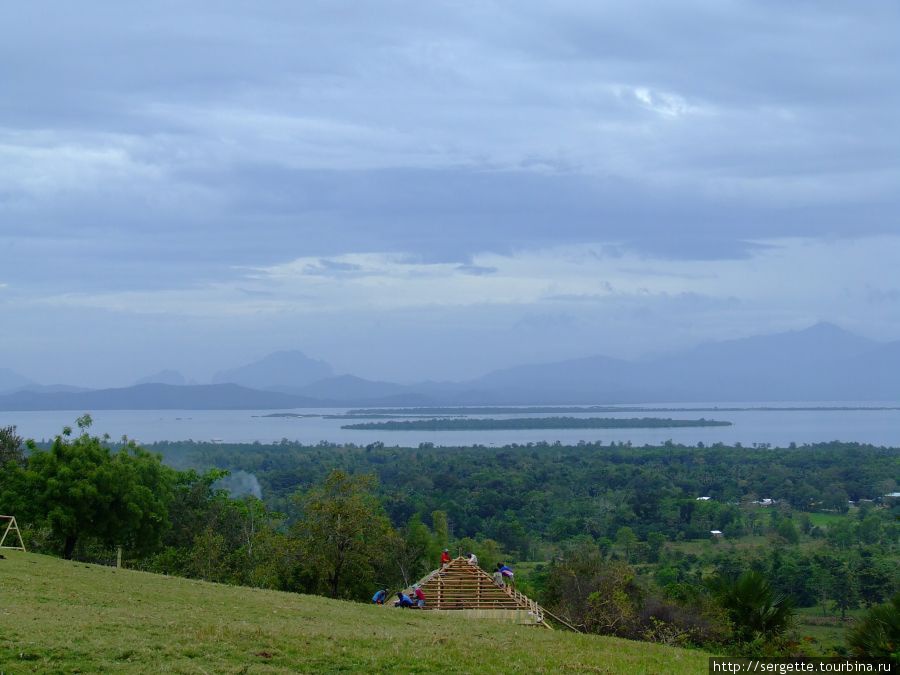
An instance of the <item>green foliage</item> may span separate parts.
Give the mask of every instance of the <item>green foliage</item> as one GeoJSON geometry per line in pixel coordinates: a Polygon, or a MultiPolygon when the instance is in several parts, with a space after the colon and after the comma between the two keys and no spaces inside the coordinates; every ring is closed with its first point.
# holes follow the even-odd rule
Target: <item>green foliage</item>
{"type": "Polygon", "coordinates": [[[17,429],[14,425],[13,426],[0,427],[0,471],[6,464],[11,462],[19,466],[25,464],[25,459],[23,447],[24,441],[22,437],[17,434],[17,429]]]}
{"type": "Polygon", "coordinates": [[[784,518],[778,524],[776,530],[778,536],[784,541],[789,544],[798,544],[800,536],[797,528],[791,519],[784,518]]]}
{"type": "Polygon", "coordinates": [[[635,572],[629,565],[618,562],[608,562],[600,571],[595,580],[595,589],[588,596],[588,611],[586,615],[585,627],[591,632],[626,636],[632,633],[638,620],[641,603],[641,588],[637,585],[635,572]]]}
{"type": "Polygon", "coordinates": [[[616,546],[621,550],[625,557],[629,562],[634,562],[634,552],[638,542],[638,538],[630,527],[624,526],[617,530],[616,535],[616,546]]]}
{"type": "Polygon", "coordinates": [[[573,543],[552,563],[543,582],[542,600],[551,611],[588,632],[606,634],[672,644],[719,644],[727,639],[729,629],[723,615],[705,598],[695,597],[680,603],[674,603],[655,594],[641,584],[634,568],[626,563],[605,558],[596,546],[583,539],[573,543]]]}
{"type": "Polygon", "coordinates": [[[386,560],[390,553],[390,525],[374,494],[375,479],[370,476],[353,476],[339,470],[333,470],[323,483],[297,498],[301,515],[294,529],[308,563],[308,571],[315,580],[318,591],[327,593],[331,597],[365,597],[381,571],[386,567],[386,560]]]}
{"type": "Polygon", "coordinates": [[[474,553],[478,559],[479,567],[491,573],[495,571],[497,562],[509,560],[510,556],[505,553],[499,543],[491,539],[476,539],[467,537],[457,540],[454,547],[460,549],[463,555],[470,553],[474,553]]]}
{"type": "Polygon", "coordinates": [[[434,535],[432,553],[432,557],[437,560],[440,556],[440,552],[449,546],[449,523],[447,513],[441,510],[436,510],[431,513],[434,535]]]}
{"type": "Polygon", "coordinates": [[[240,499],[231,499],[226,491],[214,487],[228,473],[214,469],[201,474],[192,470],[178,474],[169,516],[172,526],[163,539],[163,550],[135,563],[143,569],[225,583],[276,589],[296,589],[300,587],[302,555],[297,541],[282,531],[284,516],[270,510],[259,500],[250,496],[240,499]]]}
{"type": "Polygon", "coordinates": [[[726,611],[733,624],[736,638],[739,642],[749,643],[760,638],[768,640],[782,636],[790,627],[793,614],[792,604],[788,598],[775,592],[767,579],[757,571],[748,571],[734,581],[720,579],[715,585],[715,591],[721,605],[726,611]]]}
{"type": "Polygon", "coordinates": [[[391,531],[389,535],[390,539],[389,546],[392,558],[402,579],[404,587],[409,587],[417,580],[434,568],[433,543],[432,535],[418,516],[414,515],[404,527],[397,531],[391,531]]]}
{"type": "MultiPolygon", "coordinates": [[[[500,560],[515,562],[519,587],[546,600],[551,609],[592,630],[671,644],[719,645],[737,641],[743,650],[763,649],[771,655],[785,648],[784,632],[753,629],[753,613],[716,600],[705,582],[711,574],[732,579],[749,569],[765,578],[774,599],[789,596],[800,607],[820,607],[823,622],[879,602],[899,590],[895,564],[900,547],[900,520],[879,503],[862,502],[846,514],[824,493],[834,489],[857,500],[893,489],[900,474],[900,451],[849,444],[828,444],[784,450],[676,446],[634,448],[627,444],[541,444],[495,448],[396,448],[377,443],[364,447],[330,445],[300,446],[285,441],[276,445],[158,444],[177,465],[222,468],[172,472],[161,538],[147,537],[147,547],[129,552],[128,566],[215,581],[367,600],[375,588],[406,586],[437,566],[440,551],[474,552],[488,571],[500,560]],[[233,499],[223,487],[228,470],[252,472],[259,479],[266,499],[233,499]],[[751,503],[765,495],[778,499],[769,509],[751,503]],[[724,540],[710,542],[710,529],[724,530],[724,540]]],[[[0,488],[0,508],[25,514],[28,468],[5,473],[0,488]]],[[[26,539],[62,544],[61,535],[51,532],[46,502],[33,512],[26,539]]],[[[77,553],[81,559],[105,559],[101,548],[112,539],[81,533],[77,553]]],[[[64,436],[36,454],[83,444],[90,419],[81,418],[79,437],[64,436]]]]}
{"type": "Polygon", "coordinates": [[[900,666],[900,592],[886,604],[872,607],[857,625],[848,633],[848,642],[854,654],[860,658],[883,659],[891,660],[893,664],[900,666]]]}
{"type": "MultiPolygon", "coordinates": [[[[602,626],[595,623],[597,617],[590,599],[603,585],[608,589],[611,584],[606,582],[609,562],[589,539],[583,538],[569,544],[561,555],[552,562],[544,586],[543,601],[549,609],[574,625],[578,626],[589,632],[597,630],[602,626]]],[[[604,626],[609,627],[611,622],[607,620],[604,626]]]]}
{"type": "MultiPolygon", "coordinates": [[[[488,538],[498,541],[505,549],[525,557],[541,542],[559,543],[580,535],[614,538],[620,527],[630,527],[641,542],[652,532],[665,532],[669,540],[709,538],[709,530],[720,529],[730,539],[749,534],[771,534],[767,508],[746,508],[746,504],[763,496],[776,498],[785,509],[804,512],[821,508],[835,484],[854,500],[882,495],[887,477],[900,478],[900,450],[834,443],[789,449],[741,449],[722,446],[703,448],[676,446],[635,448],[625,444],[586,443],[568,447],[544,443],[503,447],[420,448],[358,447],[336,445],[302,446],[287,442],[275,445],[220,445],[192,443],[161,443],[157,447],[182,465],[209,466],[252,472],[258,477],[270,507],[289,513],[291,494],[323,479],[332,468],[378,476],[380,497],[393,524],[399,528],[416,513],[428,524],[434,511],[445,511],[455,537],[488,538]],[[696,501],[700,494],[713,497],[707,501],[696,501]]],[[[834,545],[850,549],[861,539],[855,523],[834,545]]],[[[880,546],[893,536],[881,515],[882,531],[864,536],[880,536],[880,546]]],[[[836,512],[830,515],[842,521],[846,518],[836,512]]],[[[645,554],[638,547],[636,560],[645,554]]]]}
{"type": "Polygon", "coordinates": [[[32,450],[25,467],[14,469],[3,499],[4,503],[13,503],[25,522],[46,523],[55,537],[61,542],[63,556],[71,557],[80,538],[89,538],[107,546],[121,545],[134,552],[148,551],[156,547],[169,524],[168,512],[175,472],[162,464],[159,455],[149,453],[130,441],[114,451],[101,438],[89,435],[90,417],[79,418],[80,435],[72,439],[65,435],[57,436],[48,450],[32,450]]]}
{"type": "Polygon", "coordinates": [[[868,607],[878,603],[884,598],[888,598],[895,592],[900,592],[900,577],[897,573],[897,561],[885,557],[875,556],[870,550],[861,555],[856,573],[859,587],[860,600],[868,607]]]}

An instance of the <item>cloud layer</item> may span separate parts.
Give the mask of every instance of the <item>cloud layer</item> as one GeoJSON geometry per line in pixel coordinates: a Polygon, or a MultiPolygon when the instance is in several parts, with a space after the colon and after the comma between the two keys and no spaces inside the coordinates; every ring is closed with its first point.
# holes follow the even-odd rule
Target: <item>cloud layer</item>
{"type": "MultiPolygon", "coordinates": [[[[299,326],[315,315],[340,331],[367,324],[377,310],[436,346],[404,370],[434,377],[486,360],[471,329],[501,330],[485,317],[502,317],[522,335],[551,317],[571,327],[608,324],[623,311],[635,312],[628,330],[659,336],[654,342],[588,332],[578,339],[537,332],[521,345],[521,358],[668,346],[653,326],[664,306],[668,317],[696,316],[667,338],[680,341],[779,329],[805,320],[830,319],[874,335],[900,337],[894,299],[900,280],[884,251],[894,251],[900,208],[900,10],[895,3],[721,2],[393,3],[275,2],[261,6],[233,0],[195,4],[164,2],[138,7],[99,1],[74,11],[63,2],[23,3],[6,11],[0,29],[0,248],[7,262],[0,272],[0,305],[20,313],[30,332],[52,323],[62,310],[78,336],[131,324],[154,356],[130,361],[151,371],[201,350],[230,316],[272,322],[261,330],[232,329],[235,343],[223,360],[294,345],[355,366],[360,346],[348,338],[342,348],[299,326]],[[156,324],[162,316],[190,317],[191,333],[175,340],[156,324]],[[433,334],[459,347],[452,363],[438,353],[433,334]],[[866,320],[858,310],[869,302],[883,308],[866,320]],[[408,312],[422,313],[422,327],[400,319],[408,312]]],[[[6,335],[0,341],[9,365],[48,370],[31,345],[40,343],[61,359],[81,358],[100,369],[91,347],[60,338],[6,335]]],[[[383,367],[402,338],[398,329],[377,334],[383,367]]]]}

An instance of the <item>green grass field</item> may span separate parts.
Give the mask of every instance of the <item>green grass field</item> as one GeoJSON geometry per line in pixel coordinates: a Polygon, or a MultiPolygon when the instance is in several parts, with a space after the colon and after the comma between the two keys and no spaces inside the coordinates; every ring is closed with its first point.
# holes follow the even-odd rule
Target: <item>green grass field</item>
{"type": "Polygon", "coordinates": [[[846,514],[834,513],[810,512],[807,514],[812,524],[817,527],[827,528],[828,526],[846,519],[855,517],[856,509],[851,509],[851,511],[846,514]]]}
{"type": "Polygon", "coordinates": [[[864,610],[848,610],[848,621],[843,621],[837,616],[831,614],[823,616],[819,607],[797,608],[796,613],[796,631],[809,652],[824,656],[829,656],[842,649],[846,649],[846,634],[853,621],[860,618],[864,614],[864,610]]]}
{"type": "Polygon", "coordinates": [[[4,551],[5,559],[0,560],[0,673],[147,672],[204,673],[353,672],[514,672],[707,673],[707,654],[644,643],[462,618],[458,616],[370,606],[287,593],[235,587],[83,564],[32,554],[4,551]]]}

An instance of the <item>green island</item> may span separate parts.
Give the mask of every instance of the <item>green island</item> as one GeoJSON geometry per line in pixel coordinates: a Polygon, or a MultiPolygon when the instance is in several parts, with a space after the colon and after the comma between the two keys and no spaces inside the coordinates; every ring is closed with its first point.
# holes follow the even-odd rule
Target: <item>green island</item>
{"type": "Polygon", "coordinates": [[[388,431],[470,431],[503,430],[564,429],[634,429],[657,428],[712,427],[731,426],[731,422],[705,419],[633,418],[612,418],[540,417],[503,419],[489,418],[434,418],[419,420],[393,420],[382,422],[365,422],[343,425],[341,429],[388,431]]]}
{"type": "Polygon", "coordinates": [[[261,418],[305,418],[320,417],[323,415],[317,414],[300,413],[280,412],[261,415],[252,415],[252,417],[261,418]]]}

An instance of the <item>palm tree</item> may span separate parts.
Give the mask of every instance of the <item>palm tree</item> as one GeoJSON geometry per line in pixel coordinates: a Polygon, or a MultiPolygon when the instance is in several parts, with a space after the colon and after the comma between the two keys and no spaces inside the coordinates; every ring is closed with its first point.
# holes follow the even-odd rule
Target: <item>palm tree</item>
{"type": "Polygon", "coordinates": [[[900,665],[900,592],[888,603],[876,606],[869,610],[865,616],[848,634],[848,642],[855,655],[863,658],[891,660],[894,664],[900,665]]]}
{"type": "Polygon", "coordinates": [[[793,614],[793,605],[788,597],[775,593],[767,579],[756,571],[747,571],[732,583],[721,579],[714,587],[720,604],[726,611],[733,624],[737,639],[741,642],[749,642],[759,637],[769,640],[780,636],[790,627],[793,614]]]}

